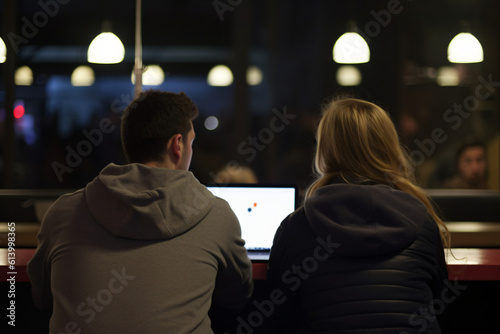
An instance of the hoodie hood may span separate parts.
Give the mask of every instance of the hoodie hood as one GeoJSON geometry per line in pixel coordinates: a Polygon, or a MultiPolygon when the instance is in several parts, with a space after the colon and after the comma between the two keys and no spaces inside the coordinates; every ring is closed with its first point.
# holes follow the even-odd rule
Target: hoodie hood
{"type": "Polygon", "coordinates": [[[349,257],[360,257],[379,256],[400,250],[407,247],[417,238],[428,215],[426,208],[418,199],[407,193],[389,187],[385,185],[363,185],[339,183],[321,187],[305,202],[304,209],[310,226],[315,233],[322,236],[330,236],[332,241],[341,244],[336,250],[336,254],[349,257]]]}
{"type": "Polygon", "coordinates": [[[149,167],[141,164],[130,164],[122,166],[111,164],[104,168],[101,172],[85,189],[85,196],[89,210],[98,223],[115,236],[124,238],[140,240],[168,240],[182,234],[197,225],[211,210],[215,197],[188,171],[149,167]]]}

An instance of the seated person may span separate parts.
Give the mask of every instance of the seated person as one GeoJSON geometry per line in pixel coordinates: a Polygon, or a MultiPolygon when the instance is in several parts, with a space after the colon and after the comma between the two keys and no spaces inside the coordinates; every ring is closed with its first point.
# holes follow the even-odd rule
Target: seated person
{"type": "Polygon", "coordinates": [[[214,182],[217,184],[222,184],[220,185],[229,184],[235,184],[233,183],[242,184],[253,184],[258,183],[258,179],[254,172],[249,166],[228,164],[215,175],[214,182]]]}
{"type": "Polygon", "coordinates": [[[121,126],[122,144],[129,164],[123,165],[109,164],[83,189],[61,196],[46,213],[38,237],[38,248],[28,267],[34,303],[39,308],[51,310],[50,333],[212,333],[211,322],[208,315],[212,302],[234,312],[239,311],[250,297],[253,288],[252,269],[241,235],[239,222],[227,202],[215,197],[188,171],[192,155],[192,143],[195,137],[192,122],[198,113],[197,106],[183,93],[178,94],[156,91],[146,91],[134,100],[125,111],[121,126]]]}
{"type": "Polygon", "coordinates": [[[436,214],[424,190],[415,185],[409,160],[401,148],[396,130],[388,114],[376,105],[360,99],[335,99],[326,106],[317,131],[317,146],[315,162],[318,179],[308,188],[304,205],[285,219],[276,233],[269,261],[268,280],[276,304],[272,323],[273,333],[399,333],[440,333],[440,328],[433,310],[433,300],[441,298],[447,275],[443,246],[449,244],[449,237],[442,221],[436,214]]]}
{"type": "Polygon", "coordinates": [[[456,153],[456,160],[455,158],[457,175],[445,182],[444,188],[461,189],[488,189],[487,180],[487,160],[486,147],[481,141],[473,141],[463,144],[456,153]]]}

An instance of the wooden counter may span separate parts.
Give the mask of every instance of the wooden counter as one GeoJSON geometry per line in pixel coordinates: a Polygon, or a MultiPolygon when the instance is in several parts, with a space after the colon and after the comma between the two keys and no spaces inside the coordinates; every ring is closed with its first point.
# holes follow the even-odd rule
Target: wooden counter
{"type": "MultiPolygon", "coordinates": [[[[449,277],[452,280],[473,281],[500,281],[500,249],[459,248],[453,248],[451,251],[453,255],[447,253],[447,258],[449,277]]],[[[10,270],[8,265],[7,248],[0,248],[0,280],[5,283],[7,277],[13,274],[7,274],[10,272],[15,272],[16,282],[28,282],[29,278],[26,273],[27,264],[35,252],[35,248],[20,248],[15,250],[15,266],[14,270],[10,270]]],[[[267,262],[253,262],[254,280],[266,280],[267,262]]]]}

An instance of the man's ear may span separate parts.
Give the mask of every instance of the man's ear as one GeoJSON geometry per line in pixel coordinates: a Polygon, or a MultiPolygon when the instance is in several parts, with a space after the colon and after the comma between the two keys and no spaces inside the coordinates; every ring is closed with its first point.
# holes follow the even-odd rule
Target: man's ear
{"type": "Polygon", "coordinates": [[[181,158],[183,145],[182,144],[182,139],[183,139],[181,134],[177,134],[173,136],[172,136],[167,145],[167,150],[168,154],[172,157],[173,162],[176,162],[181,158]]]}

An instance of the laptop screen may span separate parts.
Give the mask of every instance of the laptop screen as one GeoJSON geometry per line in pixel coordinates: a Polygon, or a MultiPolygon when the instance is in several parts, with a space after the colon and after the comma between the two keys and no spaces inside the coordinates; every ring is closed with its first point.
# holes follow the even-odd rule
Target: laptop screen
{"type": "Polygon", "coordinates": [[[242,184],[238,185],[223,185],[207,186],[208,189],[216,196],[226,200],[236,215],[240,223],[242,231],[242,238],[246,241],[245,246],[249,252],[258,251],[269,252],[271,248],[276,231],[284,218],[285,218],[296,209],[297,201],[297,188],[292,185],[271,185],[242,184]]]}

